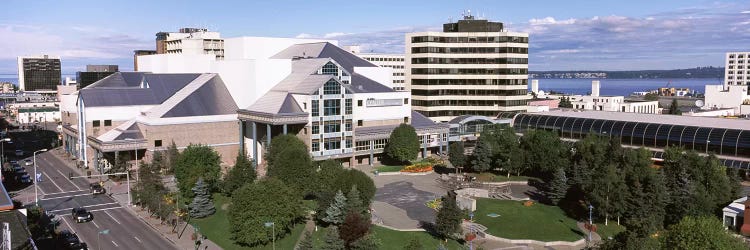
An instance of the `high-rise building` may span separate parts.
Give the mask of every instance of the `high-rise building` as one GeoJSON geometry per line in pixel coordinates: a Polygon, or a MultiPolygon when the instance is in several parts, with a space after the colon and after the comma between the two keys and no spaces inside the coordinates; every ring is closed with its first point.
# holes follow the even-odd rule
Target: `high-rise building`
{"type": "Polygon", "coordinates": [[[212,32],[207,29],[201,28],[182,28],[177,32],[160,32],[156,33],[156,54],[204,54],[215,55],[217,60],[223,60],[224,56],[224,41],[220,36],[220,32],[212,32]]]}
{"type": "Polygon", "coordinates": [[[47,91],[54,92],[56,89],[56,85],[59,85],[61,81],[61,64],[60,57],[56,56],[43,55],[41,56],[24,56],[18,57],[18,71],[19,89],[22,91],[36,91],[43,92],[47,91]]]}
{"type": "Polygon", "coordinates": [[[153,55],[157,53],[156,50],[134,50],[134,56],[133,60],[134,64],[134,71],[138,71],[138,65],[137,61],[138,56],[153,55]]]}
{"type": "Polygon", "coordinates": [[[528,68],[528,33],[509,32],[503,29],[503,23],[477,19],[470,14],[465,14],[463,19],[456,22],[444,24],[442,32],[419,32],[406,34],[405,78],[406,82],[405,88],[411,90],[414,110],[438,121],[448,121],[460,115],[478,115],[494,117],[500,112],[518,112],[527,110],[527,101],[531,98],[527,94],[528,68]]]}
{"type": "Polygon", "coordinates": [[[725,68],[725,85],[750,85],[750,52],[730,52],[726,53],[725,68]]]}
{"type": "Polygon", "coordinates": [[[86,65],[86,71],[80,71],[76,73],[76,80],[78,88],[79,89],[83,88],[112,74],[119,71],[118,65],[86,65]]]}
{"type": "Polygon", "coordinates": [[[405,91],[405,69],[404,58],[406,57],[402,54],[391,54],[369,53],[362,53],[360,50],[360,46],[355,45],[353,46],[345,46],[342,47],[351,53],[356,55],[378,66],[391,68],[393,69],[392,77],[393,75],[392,86],[393,90],[401,91],[405,91]]]}

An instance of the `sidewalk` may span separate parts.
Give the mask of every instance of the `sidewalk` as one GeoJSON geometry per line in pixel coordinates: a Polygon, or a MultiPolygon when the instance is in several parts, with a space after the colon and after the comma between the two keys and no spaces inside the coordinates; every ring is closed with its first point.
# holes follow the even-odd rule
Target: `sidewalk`
{"type": "MultiPolygon", "coordinates": [[[[108,191],[115,200],[122,205],[124,209],[145,223],[157,233],[172,243],[179,249],[194,249],[194,241],[190,238],[195,229],[190,225],[186,226],[184,222],[178,223],[174,233],[172,231],[172,226],[167,223],[163,223],[159,220],[151,217],[149,213],[140,207],[134,205],[128,206],[128,199],[127,184],[125,181],[117,182],[108,181],[104,184],[108,187],[108,191]],[[184,232],[181,238],[179,234],[184,228],[184,232]]],[[[64,156],[64,151],[60,148],[51,149],[53,155],[62,161],[78,174],[83,175],[83,169],[75,168],[75,163],[64,156]]],[[[222,248],[207,239],[202,241],[200,249],[214,249],[218,250],[222,248]]],[[[131,188],[135,185],[135,181],[131,181],[131,188]]]]}

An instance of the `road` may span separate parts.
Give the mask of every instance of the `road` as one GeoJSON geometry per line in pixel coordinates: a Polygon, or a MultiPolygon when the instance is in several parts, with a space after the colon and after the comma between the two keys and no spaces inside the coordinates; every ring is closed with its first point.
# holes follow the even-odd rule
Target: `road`
{"type": "MultiPolygon", "coordinates": [[[[74,171],[50,152],[46,152],[36,155],[37,172],[42,174],[42,181],[38,183],[39,205],[49,212],[54,214],[61,219],[61,229],[67,229],[78,234],[79,238],[88,244],[89,249],[177,249],[176,247],[151,228],[107,194],[101,195],[91,195],[89,185],[99,179],[76,178],[72,179],[68,178],[68,174],[74,171]],[[82,207],[92,212],[94,218],[92,222],[77,223],[72,220],[71,211],[73,207],[82,207]],[[98,234],[105,230],[109,230],[108,234],[98,234]]],[[[25,166],[29,174],[33,177],[34,173],[33,166],[25,166]]],[[[24,161],[19,161],[22,165],[24,161]]]]}

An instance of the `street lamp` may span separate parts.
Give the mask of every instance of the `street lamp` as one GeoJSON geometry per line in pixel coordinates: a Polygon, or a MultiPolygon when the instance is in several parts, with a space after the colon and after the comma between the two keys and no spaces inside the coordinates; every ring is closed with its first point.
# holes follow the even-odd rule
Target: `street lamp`
{"type": "Polygon", "coordinates": [[[9,138],[5,138],[1,140],[0,141],[0,179],[2,179],[2,171],[1,171],[4,167],[4,146],[5,142],[9,142],[12,140],[9,138]]]}
{"type": "Polygon", "coordinates": [[[48,150],[46,149],[40,149],[42,150],[38,150],[33,153],[34,174],[34,178],[35,178],[34,182],[35,196],[35,204],[38,205],[38,182],[39,178],[37,176],[37,166],[36,162],[35,157],[38,152],[45,152],[48,150]]]}
{"type": "Polygon", "coordinates": [[[275,223],[273,222],[267,222],[263,224],[265,225],[263,226],[268,227],[272,227],[272,249],[275,250],[275,223]]]}
{"type": "Polygon", "coordinates": [[[592,215],[593,205],[589,204],[589,225],[588,238],[587,245],[590,244],[591,240],[591,231],[593,230],[593,226],[592,215]]]}

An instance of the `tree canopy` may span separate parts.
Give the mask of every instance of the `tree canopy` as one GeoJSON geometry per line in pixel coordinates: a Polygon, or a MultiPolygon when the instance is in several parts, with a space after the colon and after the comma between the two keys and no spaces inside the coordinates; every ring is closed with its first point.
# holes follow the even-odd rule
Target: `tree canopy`
{"type": "Polygon", "coordinates": [[[306,146],[301,140],[294,136],[290,135],[282,135],[273,139],[267,156],[268,162],[268,169],[267,176],[277,178],[300,193],[305,194],[313,191],[313,186],[309,185],[309,180],[311,180],[314,174],[314,170],[312,167],[312,160],[306,146]]]}
{"type": "Polygon", "coordinates": [[[391,132],[388,143],[383,152],[391,159],[400,162],[408,162],[416,159],[420,148],[419,139],[414,128],[410,125],[403,123],[391,132]]]}
{"type": "Polygon", "coordinates": [[[203,178],[204,182],[208,185],[209,190],[213,190],[217,188],[221,170],[220,166],[221,162],[220,155],[212,148],[206,145],[190,145],[179,155],[174,165],[175,177],[177,181],[177,185],[183,197],[193,197],[193,193],[191,190],[199,178],[203,178]]]}
{"type": "Polygon", "coordinates": [[[456,168],[463,168],[467,163],[468,158],[465,154],[464,143],[461,141],[457,142],[455,142],[450,144],[450,148],[448,154],[450,163],[456,168]]]}
{"type": "Polygon", "coordinates": [[[234,193],[232,197],[232,202],[229,208],[228,215],[233,239],[238,243],[245,245],[256,245],[269,243],[273,238],[272,232],[263,225],[268,222],[274,222],[276,229],[276,237],[277,239],[286,234],[303,215],[302,200],[298,193],[280,181],[274,178],[266,178],[254,183],[249,183],[243,186],[234,193]]]}
{"type": "Polygon", "coordinates": [[[706,216],[696,217],[688,216],[680,220],[680,222],[669,228],[664,239],[664,246],[670,249],[682,250],[703,249],[724,249],[728,250],[737,249],[748,249],[748,246],[740,239],[733,236],[724,229],[720,221],[715,218],[706,216]]]}
{"type": "Polygon", "coordinates": [[[246,183],[250,183],[254,182],[257,177],[255,169],[252,162],[245,156],[244,152],[239,152],[237,157],[233,168],[229,170],[227,174],[224,179],[222,189],[223,193],[227,196],[231,196],[234,191],[238,189],[246,183]]]}

